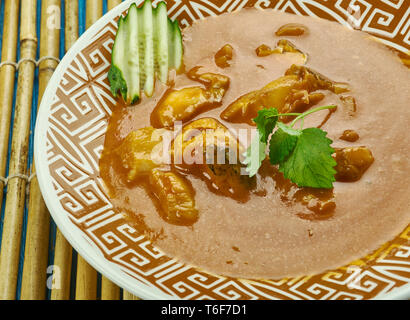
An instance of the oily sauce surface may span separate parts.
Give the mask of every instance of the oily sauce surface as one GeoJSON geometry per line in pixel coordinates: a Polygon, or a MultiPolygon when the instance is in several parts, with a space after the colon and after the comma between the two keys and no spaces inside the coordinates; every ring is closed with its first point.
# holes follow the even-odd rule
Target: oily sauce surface
{"type": "MultiPolygon", "coordinates": [[[[221,102],[194,115],[192,120],[207,117],[215,118],[230,129],[252,128],[249,124],[229,122],[221,118],[221,113],[241,96],[260,89],[272,81],[284,75],[292,64],[301,64],[300,54],[257,56],[254,50],[264,44],[274,49],[280,39],[287,38],[297,49],[308,55],[306,66],[337,82],[350,84],[350,111],[343,108],[342,101],[337,94],[323,89],[320,105],[336,104],[339,108],[330,114],[325,109],[305,119],[305,127],[321,127],[333,141],[334,148],[367,146],[376,160],[356,182],[335,182],[333,190],[311,190],[298,188],[288,181],[272,166],[265,163],[258,175],[258,193],[250,193],[244,202],[211,191],[205,181],[196,175],[187,175],[195,197],[200,218],[190,226],[170,224],[159,213],[160,209],[144,179],[126,182],[127,172],[111,151],[119,146],[131,131],[153,125],[151,115],[170,87],[157,83],[153,98],[143,98],[141,103],[133,106],[118,105],[112,114],[106,135],[104,150],[100,163],[100,171],[116,210],[127,215],[131,224],[146,235],[167,254],[214,273],[238,277],[273,278],[312,274],[343,265],[370,252],[396,235],[408,224],[410,216],[409,192],[410,178],[408,174],[410,165],[406,155],[410,152],[410,138],[408,132],[410,121],[409,101],[410,93],[410,73],[389,51],[379,44],[367,39],[365,34],[349,31],[339,25],[326,21],[274,12],[248,9],[239,12],[205,19],[184,30],[184,61],[186,70],[201,66],[204,71],[224,75],[230,79],[229,87],[221,102]],[[309,32],[296,28],[295,34],[275,35],[276,30],[287,24],[303,25],[309,32]],[[341,139],[347,129],[357,133],[357,139],[341,139]],[[306,202],[306,195],[314,195],[313,201],[306,202]]],[[[173,76],[174,90],[201,85],[185,74],[173,76]]],[[[250,136],[240,138],[245,148],[250,142],[250,136]]]]}

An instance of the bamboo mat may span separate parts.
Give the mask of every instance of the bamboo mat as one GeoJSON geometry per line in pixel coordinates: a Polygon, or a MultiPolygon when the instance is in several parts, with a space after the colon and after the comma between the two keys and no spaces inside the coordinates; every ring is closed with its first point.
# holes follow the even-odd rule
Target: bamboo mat
{"type": "Polygon", "coordinates": [[[46,86],[60,60],[81,34],[108,10],[119,4],[120,0],[0,0],[0,161],[0,206],[1,211],[0,230],[0,300],[39,300],[50,299],[54,300],[73,299],[133,300],[137,298],[121,289],[93,269],[71,247],[59,231],[49,214],[40,193],[33,162],[33,138],[37,109],[46,86]]]}

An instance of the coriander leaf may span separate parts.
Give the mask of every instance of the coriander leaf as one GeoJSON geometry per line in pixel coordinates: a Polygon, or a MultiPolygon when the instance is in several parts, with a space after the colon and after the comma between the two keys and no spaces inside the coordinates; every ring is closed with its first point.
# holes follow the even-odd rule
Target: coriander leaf
{"type": "Polygon", "coordinates": [[[337,165],[331,154],[335,152],[330,146],[333,140],[326,138],[326,132],[317,128],[308,128],[301,131],[293,151],[286,160],[279,164],[279,170],[284,173],[285,178],[289,179],[300,187],[327,188],[333,188],[332,184],[335,180],[334,176],[336,172],[334,168],[337,165]]]}
{"type": "Polygon", "coordinates": [[[120,69],[114,65],[112,65],[109,70],[108,74],[108,78],[110,83],[112,93],[115,98],[117,97],[117,93],[119,90],[125,101],[127,98],[127,84],[124,78],[120,69]]]}
{"type": "Polygon", "coordinates": [[[276,125],[278,118],[278,111],[276,108],[272,108],[268,109],[264,108],[266,109],[259,110],[258,113],[257,117],[252,120],[256,123],[260,136],[260,141],[266,143],[267,143],[269,136],[272,132],[276,125]]]}
{"type": "Polygon", "coordinates": [[[271,137],[269,144],[269,156],[271,164],[279,164],[286,160],[293,151],[296,145],[298,138],[302,133],[302,131],[292,128],[280,122],[277,123],[278,128],[275,132],[271,137]]]}
{"type": "Polygon", "coordinates": [[[250,177],[254,176],[258,172],[263,160],[267,157],[265,152],[266,148],[266,143],[261,141],[259,131],[256,131],[256,134],[253,139],[250,146],[247,149],[245,153],[245,158],[243,162],[246,166],[246,170],[249,174],[250,177]]]}

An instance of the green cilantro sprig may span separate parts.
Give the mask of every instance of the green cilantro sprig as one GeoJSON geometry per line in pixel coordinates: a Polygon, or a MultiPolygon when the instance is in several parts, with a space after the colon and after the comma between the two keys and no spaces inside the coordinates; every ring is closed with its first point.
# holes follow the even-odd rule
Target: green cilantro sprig
{"type": "Polygon", "coordinates": [[[266,149],[268,148],[269,159],[272,165],[279,165],[279,170],[284,174],[285,178],[290,180],[295,183],[300,187],[327,188],[333,188],[336,162],[332,156],[335,150],[330,147],[332,140],[326,137],[327,133],[323,130],[318,128],[309,128],[303,129],[303,124],[304,118],[308,115],[321,110],[335,108],[335,105],[314,108],[303,113],[290,113],[280,114],[276,108],[263,109],[259,111],[257,117],[253,119],[257,127],[257,133],[247,150],[245,156],[244,164],[246,164],[246,169],[250,176],[254,176],[258,171],[263,161],[266,157],[266,149]],[[289,126],[277,120],[282,116],[297,116],[289,126]],[[301,129],[295,129],[294,125],[300,120],[301,122],[301,129]]]}

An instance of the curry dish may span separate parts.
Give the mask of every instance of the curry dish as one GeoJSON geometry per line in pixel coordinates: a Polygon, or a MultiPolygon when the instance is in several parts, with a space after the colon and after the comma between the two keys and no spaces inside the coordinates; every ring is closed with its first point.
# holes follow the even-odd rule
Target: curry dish
{"type": "Polygon", "coordinates": [[[147,235],[164,253],[214,273],[237,277],[273,279],[311,274],[344,265],[375,250],[400,232],[409,223],[410,147],[410,72],[388,49],[365,34],[328,21],[280,13],[270,10],[244,9],[240,11],[202,20],[183,30],[184,67],[171,75],[167,85],[157,82],[152,97],[143,97],[139,103],[127,106],[120,98],[110,118],[100,165],[100,172],[116,210],[125,214],[134,228],[147,235]],[[278,119],[287,125],[297,117],[293,114],[305,112],[318,105],[332,105],[336,107],[316,112],[304,120],[304,126],[324,129],[332,142],[333,158],[336,162],[333,188],[300,187],[284,177],[283,173],[265,159],[256,175],[247,175],[243,162],[230,163],[231,157],[240,157],[250,145],[254,119],[263,108],[275,107],[283,115],[278,119]],[[206,130],[214,130],[214,140],[208,141],[205,135],[206,130]],[[184,157],[187,153],[206,161],[189,161],[184,157]],[[212,147],[198,155],[197,145],[212,147]],[[166,159],[170,162],[154,161],[153,155],[166,159]],[[207,161],[222,156],[222,163],[207,161]],[[167,141],[170,147],[169,152],[162,150],[167,141]],[[175,133],[169,140],[169,132],[175,133]]]}

